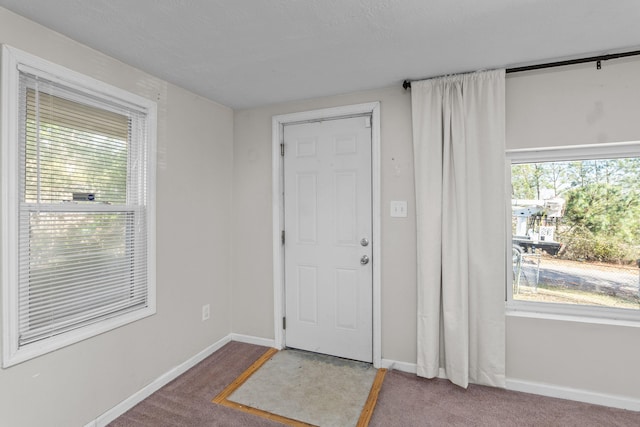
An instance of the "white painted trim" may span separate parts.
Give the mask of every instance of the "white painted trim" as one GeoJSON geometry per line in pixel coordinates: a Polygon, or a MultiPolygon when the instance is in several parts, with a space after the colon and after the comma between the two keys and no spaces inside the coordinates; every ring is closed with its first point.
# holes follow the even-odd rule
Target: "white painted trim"
{"type": "Polygon", "coordinates": [[[18,247],[18,229],[15,225],[18,221],[18,186],[16,182],[18,178],[18,157],[16,140],[18,140],[18,115],[19,95],[18,91],[19,74],[17,68],[17,60],[14,56],[13,51],[6,45],[2,45],[0,89],[1,100],[0,109],[0,151],[0,180],[1,184],[0,197],[0,209],[1,223],[0,234],[2,238],[0,249],[0,261],[2,313],[2,367],[8,367],[17,350],[17,346],[13,331],[17,331],[17,288],[12,284],[17,283],[18,269],[18,252],[14,249],[18,247]]]}
{"type": "Polygon", "coordinates": [[[514,379],[506,379],[506,389],[508,390],[529,393],[551,397],[583,402],[611,407],[636,411],[640,411],[640,399],[636,399],[624,396],[601,393],[549,384],[540,383],[514,379]]]}
{"type": "Polygon", "coordinates": [[[196,365],[232,340],[232,334],[226,336],[189,359],[168,371],[143,388],[104,413],[94,420],[89,422],[85,427],[101,427],[107,425],[164,386],[196,365]]]}
{"type": "MultiPolygon", "coordinates": [[[[414,363],[404,362],[388,359],[382,359],[381,362],[380,368],[385,368],[389,370],[395,370],[417,375],[417,364],[414,363]]],[[[448,379],[446,372],[444,368],[439,368],[439,370],[437,378],[444,379],[448,379]]]]}
{"type": "Polygon", "coordinates": [[[550,306],[534,302],[516,301],[511,300],[506,304],[506,317],[518,317],[581,323],[618,326],[640,328],[640,317],[639,313],[622,309],[602,307],[577,307],[567,304],[555,304],[550,306]]]}
{"type": "Polygon", "coordinates": [[[283,183],[283,159],[281,152],[280,144],[283,143],[283,121],[277,120],[275,116],[272,120],[272,222],[273,268],[274,304],[274,347],[280,350],[283,348],[284,340],[284,331],[282,327],[282,319],[285,315],[284,302],[284,249],[281,243],[281,232],[284,228],[283,183]]]}
{"type": "Polygon", "coordinates": [[[275,347],[275,340],[273,339],[262,338],[258,337],[245,335],[241,334],[232,333],[230,335],[231,341],[239,342],[256,345],[267,347],[275,347]]]}
{"type": "Polygon", "coordinates": [[[285,312],[284,307],[284,255],[281,243],[281,232],[283,225],[283,177],[282,158],[280,154],[280,145],[283,140],[283,126],[288,123],[293,123],[325,119],[332,119],[370,113],[372,114],[372,220],[373,234],[372,238],[373,246],[373,296],[372,303],[373,329],[372,333],[373,343],[373,365],[377,368],[381,366],[381,232],[381,176],[380,103],[376,102],[366,103],[273,116],[272,121],[272,198],[273,254],[274,318],[274,325],[275,347],[281,349],[285,344],[285,332],[282,327],[282,318],[285,312]]]}
{"type": "Polygon", "coordinates": [[[380,102],[372,104],[372,205],[373,249],[373,319],[373,367],[380,368],[382,357],[382,352],[381,345],[382,341],[381,332],[382,328],[381,299],[381,267],[382,261],[381,252],[382,240],[381,225],[382,221],[381,176],[381,163],[380,102]]]}
{"type": "Polygon", "coordinates": [[[391,370],[396,370],[408,373],[415,374],[417,373],[417,365],[414,363],[403,362],[387,359],[381,359],[380,368],[391,370]]]}
{"type": "Polygon", "coordinates": [[[515,149],[506,150],[506,156],[511,164],[552,161],[585,160],[593,159],[606,158],[636,157],[640,156],[640,141],[628,141],[624,142],[618,142],[595,144],[589,144],[568,146],[515,149]]]}

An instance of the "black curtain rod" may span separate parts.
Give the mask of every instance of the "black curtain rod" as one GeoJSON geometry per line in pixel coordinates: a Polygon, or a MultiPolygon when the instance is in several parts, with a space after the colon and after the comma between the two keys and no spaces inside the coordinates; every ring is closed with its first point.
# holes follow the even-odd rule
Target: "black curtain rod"
{"type": "MultiPolygon", "coordinates": [[[[572,65],[591,62],[597,62],[597,69],[601,69],[601,61],[602,61],[640,55],[640,50],[625,52],[597,56],[547,63],[543,63],[534,65],[518,67],[508,68],[505,71],[507,74],[549,68],[572,65]]],[[[405,90],[411,88],[411,80],[404,80],[402,85],[405,90]]]]}

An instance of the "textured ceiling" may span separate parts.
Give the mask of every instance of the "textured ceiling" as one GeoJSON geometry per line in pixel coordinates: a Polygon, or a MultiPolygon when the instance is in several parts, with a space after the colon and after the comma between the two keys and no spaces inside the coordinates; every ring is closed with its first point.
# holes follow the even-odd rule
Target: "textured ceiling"
{"type": "Polygon", "coordinates": [[[401,83],[404,78],[417,78],[635,49],[640,45],[640,0],[274,0],[0,0],[0,5],[102,52],[206,97],[236,109],[382,87],[401,83]]]}

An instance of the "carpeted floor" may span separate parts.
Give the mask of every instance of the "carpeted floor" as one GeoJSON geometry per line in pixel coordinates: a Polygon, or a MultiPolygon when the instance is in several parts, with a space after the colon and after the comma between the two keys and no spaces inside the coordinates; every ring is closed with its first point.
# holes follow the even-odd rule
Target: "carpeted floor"
{"type": "Polygon", "coordinates": [[[566,400],[558,399],[482,386],[472,385],[466,390],[451,384],[448,380],[438,379],[428,380],[415,375],[396,371],[388,371],[386,376],[369,426],[533,426],[537,427],[550,426],[575,427],[598,426],[640,426],[640,413],[566,400]]]}
{"type": "Polygon", "coordinates": [[[214,404],[210,401],[244,371],[268,349],[264,347],[235,342],[231,342],[161,389],[112,422],[109,426],[118,427],[185,427],[208,426],[251,427],[272,426],[283,427],[279,423],[219,405],[214,404]]]}
{"type": "MultiPolygon", "coordinates": [[[[386,376],[369,426],[582,426],[640,426],[640,412],[635,412],[487,387],[471,385],[468,390],[464,390],[444,380],[428,380],[397,371],[389,371],[386,376]]],[[[211,399],[217,395],[266,351],[265,347],[235,342],[231,342],[196,366],[146,399],[109,425],[114,427],[217,426],[282,426],[276,422],[212,403],[211,399]]]]}

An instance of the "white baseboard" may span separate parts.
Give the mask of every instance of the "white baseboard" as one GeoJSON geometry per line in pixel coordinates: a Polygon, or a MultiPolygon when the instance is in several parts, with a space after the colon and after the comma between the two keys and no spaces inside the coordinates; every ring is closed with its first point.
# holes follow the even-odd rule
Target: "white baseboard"
{"type": "Polygon", "coordinates": [[[417,365],[414,363],[402,362],[389,359],[385,359],[381,359],[381,363],[380,367],[390,370],[396,370],[409,373],[416,374],[417,370],[417,365]]]}
{"type": "Polygon", "coordinates": [[[275,339],[269,339],[252,336],[245,335],[233,333],[230,335],[231,341],[241,342],[251,344],[268,347],[275,347],[275,339]]]}
{"type": "MultiPolygon", "coordinates": [[[[629,397],[600,393],[584,390],[548,384],[539,383],[514,379],[506,379],[506,389],[509,390],[523,392],[545,396],[570,400],[636,411],[640,411],[640,399],[636,399],[629,397]]],[[[381,359],[381,368],[385,368],[391,370],[396,370],[413,374],[417,374],[417,365],[414,363],[403,362],[387,359],[381,359]]],[[[438,377],[446,379],[447,378],[445,370],[441,368],[438,377]]]]}
{"type": "Polygon", "coordinates": [[[640,411],[640,399],[635,399],[630,397],[599,393],[591,391],[560,386],[549,384],[539,383],[515,379],[506,379],[506,389],[551,397],[583,402],[636,411],[640,411]]]}
{"type": "Polygon", "coordinates": [[[159,377],[155,380],[114,407],[104,413],[94,420],[88,423],[85,427],[101,427],[105,426],[164,386],[209,356],[232,340],[232,335],[228,335],[202,351],[159,377]]]}
{"type": "MultiPolygon", "coordinates": [[[[414,363],[403,362],[387,359],[381,359],[381,368],[385,368],[391,370],[396,370],[404,372],[413,374],[417,374],[417,365],[414,363]]],[[[447,379],[448,378],[444,369],[440,367],[437,378],[447,379]]]]}

